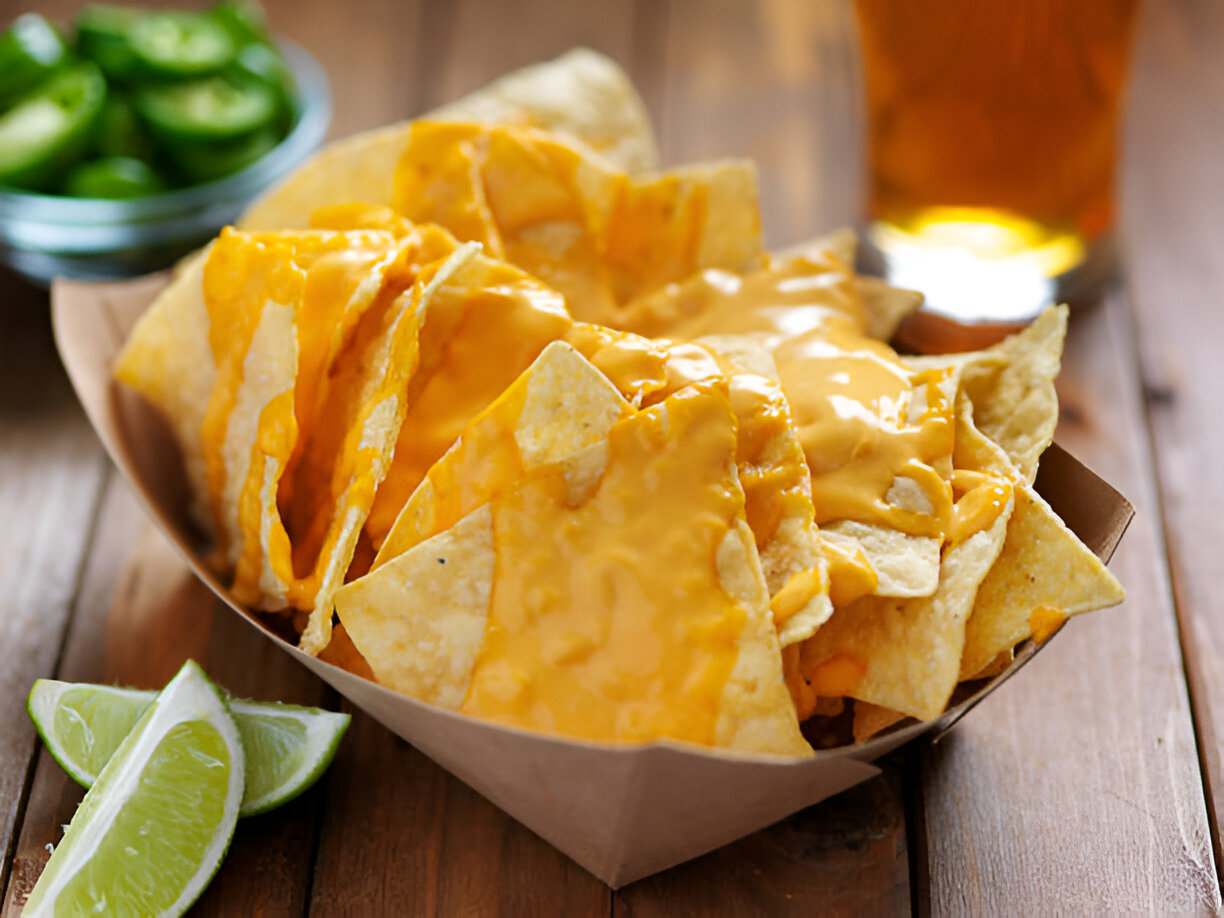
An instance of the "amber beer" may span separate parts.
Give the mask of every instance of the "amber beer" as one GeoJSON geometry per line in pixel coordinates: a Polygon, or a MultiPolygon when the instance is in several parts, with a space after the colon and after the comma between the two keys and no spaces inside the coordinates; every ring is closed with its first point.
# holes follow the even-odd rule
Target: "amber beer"
{"type": "MultiPolygon", "coordinates": [[[[870,162],[868,203],[873,237],[888,259],[890,274],[910,272],[922,250],[957,248],[981,261],[996,263],[1015,274],[1021,262],[1046,278],[1056,278],[1080,266],[1105,238],[1114,220],[1114,191],[1119,117],[1137,0],[855,0],[866,83],[870,162]]],[[[966,262],[935,259],[944,272],[966,262]]]]}

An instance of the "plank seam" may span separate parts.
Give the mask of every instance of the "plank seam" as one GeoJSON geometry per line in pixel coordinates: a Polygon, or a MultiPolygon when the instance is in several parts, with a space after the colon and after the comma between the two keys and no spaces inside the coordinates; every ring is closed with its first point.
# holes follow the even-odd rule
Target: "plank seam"
{"type": "Polygon", "coordinates": [[[925,917],[931,914],[929,890],[929,851],[923,791],[923,776],[926,766],[924,752],[928,750],[931,744],[929,740],[922,740],[905,748],[903,761],[897,764],[902,768],[902,790],[904,798],[904,806],[911,915],[925,917]]]}
{"type": "MultiPolygon", "coordinates": [[[[68,611],[61,633],[52,668],[52,675],[58,675],[66,649],[68,637],[72,630],[79,609],[84,578],[98,533],[105,496],[115,470],[104,452],[99,459],[103,469],[88,527],[88,533],[75,576],[68,604],[68,611]]],[[[41,757],[42,739],[36,735],[24,776],[8,844],[0,864],[0,904],[8,901],[12,868],[39,761],[41,757]]]]}
{"type": "MultiPolygon", "coordinates": [[[[330,794],[333,770],[329,767],[313,792],[318,798],[311,836],[309,855],[309,862],[302,902],[303,916],[309,916],[312,910],[314,881],[320,853],[322,849],[322,837],[326,823],[327,803],[330,794]]],[[[342,698],[339,692],[325,683],[323,696],[320,700],[320,706],[328,710],[343,711],[342,698]]],[[[350,716],[357,716],[360,711],[350,711],[350,716]]]]}
{"type": "Polygon", "coordinates": [[[1132,364],[1139,368],[1140,409],[1145,432],[1145,446],[1151,471],[1157,523],[1161,537],[1160,551],[1168,578],[1183,679],[1185,683],[1211,843],[1211,848],[1218,890],[1224,889],[1224,872],[1220,869],[1224,856],[1224,842],[1221,837],[1206,743],[1203,728],[1211,719],[1203,713],[1208,706],[1204,703],[1205,692],[1198,677],[1197,651],[1193,644],[1190,625],[1184,603],[1180,571],[1170,550],[1172,527],[1166,507],[1164,478],[1159,453],[1155,446],[1154,406],[1161,407],[1169,401],[1168,394],[1160,387],[1148,387],[1143,369],[1143,357],[1139,341],[1142,330],[1137,315],[1137,292],[1128,277],[1123,283],[1127,301],[1126,320],[1130,326],[1132,364]]]}

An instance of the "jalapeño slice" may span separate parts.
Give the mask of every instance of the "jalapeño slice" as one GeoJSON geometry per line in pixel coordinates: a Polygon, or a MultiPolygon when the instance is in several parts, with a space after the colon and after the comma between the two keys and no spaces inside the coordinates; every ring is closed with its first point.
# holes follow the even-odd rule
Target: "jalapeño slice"
{"type": "Polygon", "coordinates": [[[94,63],[84,62],[55,76],[0,117],[0,185],[37,189],[43,187],[84,151],[90,139],[92,129],[105,103],[106,93],[105,79],[94,63]]]}
{"type": "Polygon", "coordinates": [[[123,92],[111,89],[95,129],[95,148],[97,153],[103,156],[124,156],[152,162],[154,149],[152,140],[137,116],[130,100],[123,92]]]}
{"type": "Polygon", "coordinates": [[[282,55],[270,46],[261,44],[252,44],[242,48],[231,67],[232,71],[249,76],[266,85],[273,91],[279,105],[281,128],[285,133],[296,119],[299,109],[297,84],[292,72],[282,55]]]}
{"type": "Polygon", "coordinates": [[[235,46],[227,31],[218,21],[204,14],[187,12],[162,12],[147,14],[136,19],[130,27],[129,38],[133,52],[145,69],[154,77],[180,79],[205,76],[217,72],[234,58],[235,46]]]}
{"type": "Polygon", "coordinates": [[[66,47],[58,32],[44,17],[35,13],[29,13],[18,17],[8,29],[0,35],[0,105],[8,104],[38,85],[65,61],[66,47]]]}
{"type": "Polygon", "coordinates": [[[84,7],[75,20],[77,33],[76,48],[81,55],[95,62],[109,79],[126,82],[138,74],[140,67],[129,40],[129,31],[133,24],[146,13],[142,10],[101,4],[91,4],[84,7]]]}
{"type": "Polygon", "coordinates": [[[64,192],[70,196],[87,198],[124,199],[146,196],[166,190],[166,185],[153,169],[140,160],[124,156],[110,156],[88,162],[75,168],[65,181],[64,192]]]}
{"type": "Polygon", "coordinates": [[[210,142],[232,140],[268,125],[277,115],[278,101],[272,89],[251,77],[231,73],[200,80],[144,87],[135,96],[136,111],[157,135],[168,142],[210,142]]]}
{"type": "Polygon", "coordinates": [[[222,0],[211,9],[210,13],[226,30],[237,46],[241,47],[254,43],[271,44],[271,36],[266,23],[266,15],[258,0],[222,0]]]}
{"type": "Polygon", "coordinates": [[[247,167],[275,148],[280,141],[280,133],[269,125],[239,139],[215,143],[196,143],[168,146],[166,154],[183,178],[193,184],[217,180],[247,167]]]}

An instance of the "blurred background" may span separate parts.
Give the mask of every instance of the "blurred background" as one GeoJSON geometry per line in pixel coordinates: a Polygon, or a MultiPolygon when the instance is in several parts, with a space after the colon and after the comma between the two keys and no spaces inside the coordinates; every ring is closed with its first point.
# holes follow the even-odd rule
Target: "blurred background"
{"type": "MultiPolygon", "coordinates": [[[[1122,142],[1119,197],[1121,269],[1100,307],[1075,314],[1060,386],[1060,442],[1135,502],[1140,512],[1112,565],[1131,596],[1123,607],[1072,624],[1046,651],[939,744],[912,750],[839,808],[799,817],[684,870],[618,895],[629,913],[779,914],[802,907],[858,913],[938,913],[1181,912],[1218,910],[1224,773],[1224,613],[1217,573],[1224,548],[1224,430],[1218,422],[1219,346],[1224,337],[1224,217],[1219,174],[1224,155],[1224,5],[1215,0],[1147,0],[1138,11],[1122,142]]],[[[470,91],[507,71],[585,45],[611,56],[627,70],[650,110],[665,164],[742,155],[757,162],[766,242],[775,249],[865,217],[864,92],[853,7],[849,0],[369,0],[264,0],[271,29],[313,53],[331,79],[331,139],[411,116],[470,91]]],[[[117,482],[58,365],[46,315],[47,293],[0,270],[0,547],[0,641],[24,650],[0,674],[0,686],[10,690],[51,669],[87,562],[99,618],[140,523],[136,509],[116,525],[117,482]],[[122,534],[95,552],[90,539],[100,519],[103,534],[122,534]]],[[[607,915],[610,893],[547,874],[553,886],[532,883],[533,848],[474,801],[429,831],[430,866],[486,914],[491,901],[556,907],[556,889],[580,890],[587,913],[607,915]]],[[[387,811],[416,806],[420,781],[446,782],[428,762],[397,772],[408,751],[374,725],[341,768],[360,777],[380,768],[378,789],[344,801],[386,830],[331,835],[383,894],[397,875],[389,868],[387,811]]],[[[29,759],[6,760],[0,745],[1,850],[21,808],[29,759]]],[[[0,23],[32,10],[67,25],[83,5],[79,0],[0,0],[0,23]]],[[[316,898],[357,902],[353,876],[336,868],[311,879],[316,898]]],[[[0,736],[29,726],[17,704],[0,708],[0,736]]]]}

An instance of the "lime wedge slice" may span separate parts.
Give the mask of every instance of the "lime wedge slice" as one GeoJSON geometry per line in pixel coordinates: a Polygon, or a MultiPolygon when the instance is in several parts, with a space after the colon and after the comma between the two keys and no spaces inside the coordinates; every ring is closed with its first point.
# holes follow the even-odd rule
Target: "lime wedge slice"
{"type": "MultiPolygon", "coordinates": [[[[240,731],[246,759],[246,785],[241,817],[265,812],[292,799],[310,787],[328,767],[351,718],[346,714],[285,704],[229,700],[230,711],[240,731]]],[[[27,706],[31,719],[53,757],[75,782],[89,788],[127,735],[156,696],[155,692],[101,685],[37,679],[28,698],[27,706]]]]}
{"type": "Polygon", "coordinates": [[[244,758],[240,736],[221,694],[197,665],[189,661],[149,706],[113,754],[81,804],[25,904],[22,915],[87,914],[181,915],[199,895],[218,868],[233,835],[243,794],[244,758]]]}
{"type": "Polygon", "coordinates": [[[351,719],[347,714],[285,704],[232,700],[230,706],[241,735],[247,762],[246,788],[240,815],[245,816],[266,812],[294,798],[314,784],[331,762],[351,719]]]}

